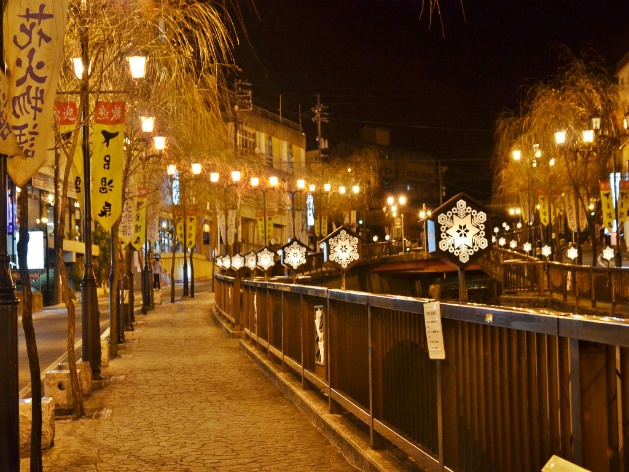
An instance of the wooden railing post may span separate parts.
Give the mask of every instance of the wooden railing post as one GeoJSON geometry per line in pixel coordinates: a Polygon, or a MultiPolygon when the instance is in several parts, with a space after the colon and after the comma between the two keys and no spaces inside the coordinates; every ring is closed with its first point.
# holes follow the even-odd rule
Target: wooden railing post
{"type": "Polygon", "coordinates": [[[383,389],[382,366],[383,357],[382,346],[382,319],[373,315],[372,307],[368,304],[368,333],[370,346],[369,355],[369,384],[370,406],[370,444],[373,449],[384,449],[386,446],[386,442],[382,436],[375,431],[374,424],[376,417],[382,418],[383,410],[383,389]]]}
{"type": "Polygon", "coordinates": [[[240,294],[241,282],[240,275],[238,273],[234,278],[232,298],[232,315],[234,319],[234,330],[238,331],[242,330],[241,299],[241,292],[240,294]]]}

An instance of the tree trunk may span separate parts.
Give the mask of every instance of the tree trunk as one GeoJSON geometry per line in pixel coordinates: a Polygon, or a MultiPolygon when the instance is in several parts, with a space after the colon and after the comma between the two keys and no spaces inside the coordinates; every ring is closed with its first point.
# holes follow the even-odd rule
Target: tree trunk
{"type": "MultiPolygon", "coordinates": [[[[65,264],[60,264],[61,286],[62,300],[66,307],[68,314],[68,325],[67,348],[69,368],[71,380],[74,403],[74,411],[75,417],[81,417],[85,415],[82,395],[82,391],[78,381],[78,377],[76,367],[76,359],[74,346],[75,332],[75,307],[72,298],[72,291],[69,285],[67,273],[65,269],[65,264]]],[[[65,209],[67,205],[67,197],[68,183],[71,164],[71,156],[73,156],[76,146],[77,140],[75,135],[69,154],[66,155],[66,161],[63,178],[62,192],[58,203],[60,209],[65,209]]],[[[55,238],[55,243],[56,257],[59,261],[63,261],[63,237],[55,238]]],[[[65,211],[59,211],[57,225],[60,229],[65,228],[65,211]]]]}
{"type": "Polygon", "coordinates": [[[120,308],[120,293],[118,289],[121,271],[120,256],[120,249],[119,228],[120,220],[117,220],[112,229],[113,232],[111,252],[112,256],[112,262],[113,282],[110,288],[110,303],[114,303],[110,310],[112,319],[110,321],[110,340],[111,336],[115,336],[117,340],[116,345],[116,355],[117,353],[117,343],[124,342],[124,324],[121,319],[119,312],[120,308]],[[113,324],[114,320],[116,328],[114,331],[113,324]]]}
{"type": "Polygon", "coordinates": [[[32,314],[32,294],[27,263],[28,243],[28,186],[22,187],[19,199],[20,207],[20,218],[18,251],[22,292],[22,323],[24,331],[28,356],[31,381],[32,413],[30,464],[30,472],[39,472],[43,471],[41,446],[42,432],[42,408],[41,403],[42,391],[40,367],[32,314]]]}

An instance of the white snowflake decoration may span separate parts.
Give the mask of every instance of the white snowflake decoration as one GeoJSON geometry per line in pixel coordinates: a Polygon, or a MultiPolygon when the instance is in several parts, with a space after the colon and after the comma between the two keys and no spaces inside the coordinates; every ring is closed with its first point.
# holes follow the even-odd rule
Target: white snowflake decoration
{"type": "Polygon", "coordinates": [[[255,269],[256,265],[256,254],[253,252],[251,252],[245,255],[245,265],[248,269],[253,270],[255,269]]]}
{"type": "Polygon", "coordinates": [[[530,243],[529,242],[525,242],[523,245],[523,250],[528,253],[531,251],[532,247],[530,243]]]}
{"type": "Polygon", "coordinates": [[[231,260],[229,256],[224,256],[222,259],[222,267],[225,269],[229,269],[231,266],[231,260]]]}
{"type": "Polygon", "coordinates": [[[552,254],[552,250],[550,246],[546,245],[545,244],[542,248],[542,254],[544,257],[548,257],[552,254]]]}
{"type": "Polygon", "coordinates": [[[346,269],[352,262],[358,260],[360,256],[358,250],[358,238],[350,235],[345,230],[341,230],[338,235],[330,239],[328,243],[329,245],[329,260],[338,264],[342,269],[346,269]]]}
{"type": "Polygon", "coordinates": [[[511,240],[510,243],[510,247],[513,249],[517,248],[517,241],[515,240],[511,240]]]}
{"type": "Polygon", "coordinates": [[[575,247],[570,247],[567,251],[567,257],[574,261],[578,256],[578,249],[575,247]]]}
{"type": "Polygon", "coordinates": [[[274,258],[275,254],[266,247],[257,253],[257,266],[261,268],[265,271],[269,270],[275,263],[274,258]]]}
{"type": "Polygon", "coordinates": [[[301,245],[295,240],[288,246],[283,249],[284,253],[284,263],[289,266],[294,270],[298,269],[307,263],[307,251],[305,247],[301,245]]]}
{"type": "Polygon", "coordinates": [[[235,254],[231,259],[231,267],[236,270],[240,270],[244,265],[244,257],[239,254],[235,254]]]}
{"type": "Polygon", "coordinates": [[[608,262],[610,262],[615,256],[615,252],[613,248],[609,246],[608,246],[603,249],[602,254],[603,259],[604,259],[608,262]]]}
{"type": "Polygon", "coordinates": [[[506,243],[506,239],[503,237],[501,237],[498,242],[500,246],[504,246],[506,243]]]}
{"type": "Polygon", "coordinates": [[[487,217],[485,212],[475,210],[468,206],[465,200],[459,200],[454,208],[446,213],[439,214],[438,222],[441,227],[441,239],[439,243],[440,250],[454,254],[459,260],[463,264],[467,263],[472,255],[477,252],[488,247],[488,241],[485,235],[485,224],[487,217]]]}

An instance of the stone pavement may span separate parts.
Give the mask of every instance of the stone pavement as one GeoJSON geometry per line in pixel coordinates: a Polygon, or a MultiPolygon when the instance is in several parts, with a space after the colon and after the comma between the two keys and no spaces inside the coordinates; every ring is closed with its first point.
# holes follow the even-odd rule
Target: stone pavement
{"type": "MultiPolygon", "coordinates": [[[[237,340],[228,339],[213,322],[210,309],[214,299],[212,293],[199,293],[195,298],[160,306],[145,316],[135,316],[138,321],[133,338],[102,373],[109,381],[105,388],[94,391],[85,404],[89,417],[78,420],[64,419],[56,421],[55,446],[44,454],[44,470],[48,472],[65,471],[265,471],[356,471],[342,455],[239,349],[237,340]]],[[[29,462],[26,457],[21,463],[21,471],[29,471],[29,462]]]]}

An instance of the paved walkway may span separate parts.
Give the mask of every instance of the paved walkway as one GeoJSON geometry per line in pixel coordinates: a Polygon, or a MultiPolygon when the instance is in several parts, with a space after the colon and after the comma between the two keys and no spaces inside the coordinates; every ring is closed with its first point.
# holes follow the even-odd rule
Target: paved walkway
{"type": "MultiPolygon", "coordinates": [[[[127,343],[121,357],[114,359],[102,372],[111,382],[86,399],[86,407],[92,418],[57,420],[55,446],[44,453],[44,470],[48,472],[63,471],[258,471],[356,471],[341,454],[238,348],[238,342],[227,338],[213,323],[210,309],[214,294],[204,293],[173,305],[164,304],[146,316],[137,316],[135,342],[127,343]]],[[[28,471],[28,459],[22,459],[21,470],[28,471]]]]}

